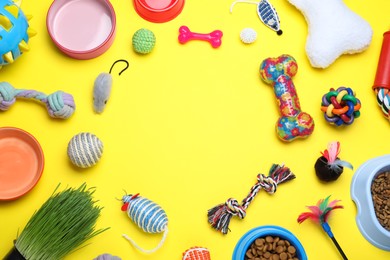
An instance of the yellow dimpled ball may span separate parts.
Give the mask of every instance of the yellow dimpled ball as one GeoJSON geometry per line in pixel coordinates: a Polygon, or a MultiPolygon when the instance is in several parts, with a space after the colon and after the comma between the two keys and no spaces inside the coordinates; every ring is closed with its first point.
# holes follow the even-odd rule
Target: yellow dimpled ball
{"type": "Polygon", "coordinates": [[[142,28],[136,31],[133,36],[132,41],[133,48],[135,52],[142,54],[147,54],[151,52],[155,46],[156,38],[153,32],[147,29],[142,28]]]}

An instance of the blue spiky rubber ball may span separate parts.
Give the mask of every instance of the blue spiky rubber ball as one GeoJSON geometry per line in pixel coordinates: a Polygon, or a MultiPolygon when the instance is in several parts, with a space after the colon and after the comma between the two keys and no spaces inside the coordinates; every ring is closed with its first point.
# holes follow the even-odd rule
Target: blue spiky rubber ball
{"type": "Polygon", "coordinates": [[[5,65],[11,64],[24,52],[28,51],[29,49],[28,43],[30,38],[36,34],[36,32],[30,28],[27,17],[25,16],[17,2],[12,0],[0,0],[0,68],[5,65]]]}
{"type": "Polygon", "coordinates": [[[155,45],[156,41],[156,38],[153,32],[147,29],[142,28],[142,29],[137,30],[134,34],[132,40],[132,45],[135,52],[142,54],[146,54],[150,53],[153,49],[155,45]]]}

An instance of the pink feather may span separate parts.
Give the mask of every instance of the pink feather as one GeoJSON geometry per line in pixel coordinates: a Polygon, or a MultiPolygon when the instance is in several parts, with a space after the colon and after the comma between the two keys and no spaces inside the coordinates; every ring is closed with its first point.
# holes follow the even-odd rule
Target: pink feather
{"type": "Polygon", "coordinates": [[[329,164],[330,164],[334,163],[338,156],[340,152],[340,142],[336,141],[335,141],[328,144],[328,149],[325,149],[325,151],[320,153],[327,159],[327,160],[329,164]]]}

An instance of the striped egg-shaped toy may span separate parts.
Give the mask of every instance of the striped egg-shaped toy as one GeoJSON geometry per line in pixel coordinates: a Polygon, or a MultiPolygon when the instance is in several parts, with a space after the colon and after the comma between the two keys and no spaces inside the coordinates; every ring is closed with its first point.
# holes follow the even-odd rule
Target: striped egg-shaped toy
{"type": "Polygon", "coordinates": [[[192,247],[184,252],[182,260],[211,260],[211,258],[210,253],[208,249],[203,247],[192,247]]]}
{"type": "Polygon", "coordinates": [[[95,135],[91,133],[84,132],[76,135],[72,137],[72,138],[68,144],[67,153],[70,160],[74,165],[83,168],[87,168],[92,166],[96,164],[101,158],[103,151],[103,144],[101,140],[95,135]]]}
{"type": "Polygon", "coordinates": [[[150,250],[146,250],[140,247],[130,238],[126,235],[123,235],[126,239],[130,241],[136,248],[145,253],[151,253],[155,251],[161,247],[165,240],[168,232],[168,220],[166,212],[156,203],[146,198],[139,196],[139,194],[134,195],[127,195],[123,196],[122,200],[123,202],[122,211],[126,211],[130,219],[140,228],[145,232],[150,233],[160,233],[164,232],[163,237],[159,244],[156,248],[150,250]]]}

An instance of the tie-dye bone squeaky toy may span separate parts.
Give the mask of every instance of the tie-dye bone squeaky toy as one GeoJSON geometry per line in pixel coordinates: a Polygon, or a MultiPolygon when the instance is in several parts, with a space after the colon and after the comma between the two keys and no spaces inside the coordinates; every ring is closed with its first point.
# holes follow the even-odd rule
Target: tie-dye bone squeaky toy
{"type": "Polygon", "coordinates": [[[29,50],[28,42],[30,38],[37,33],[29,27],[28,19],[30,21],[31,16],[26,17],[20,8],[21,1],[4,0],[0,0],[0,67],[11,64],[24,52],[29,50]]]}
{"type": "Polygon", "coordinates": [[[159,205],[148,199],[135,194],[136,195],[127,195],[123,196],[122,200],[123,202],[122,211],[126,211],[130,219],[135,223],[145,232],[150,233],[163,233],[163,237],[159,243],[154,249],[146,250],[137,245],[131,238],[124,234],[123,233],[123,237],[127,239],[132,245],[142,252],[150,254],[158,250],[164,243],[168,233],[168,220],[167,216],[165,212],[159,205]]]}
{"type": "Polygon", "coordinates": [[[294,140],[297,138],[306,138],[314,131],[314,122],[311,116],[307,113],[301,111],[300,105],[296,90],[292,80],[292,78],[297,72],[297,64],[294,58],[289,55],[282,55],[276,58],[268,58],[263,61],[260,66],[260,76],[264,82],[273,86],[275,95],[277,99],[281,115],[276,124],[276,129],[278,137],[283,141],[289,142],[294,140]]]}

